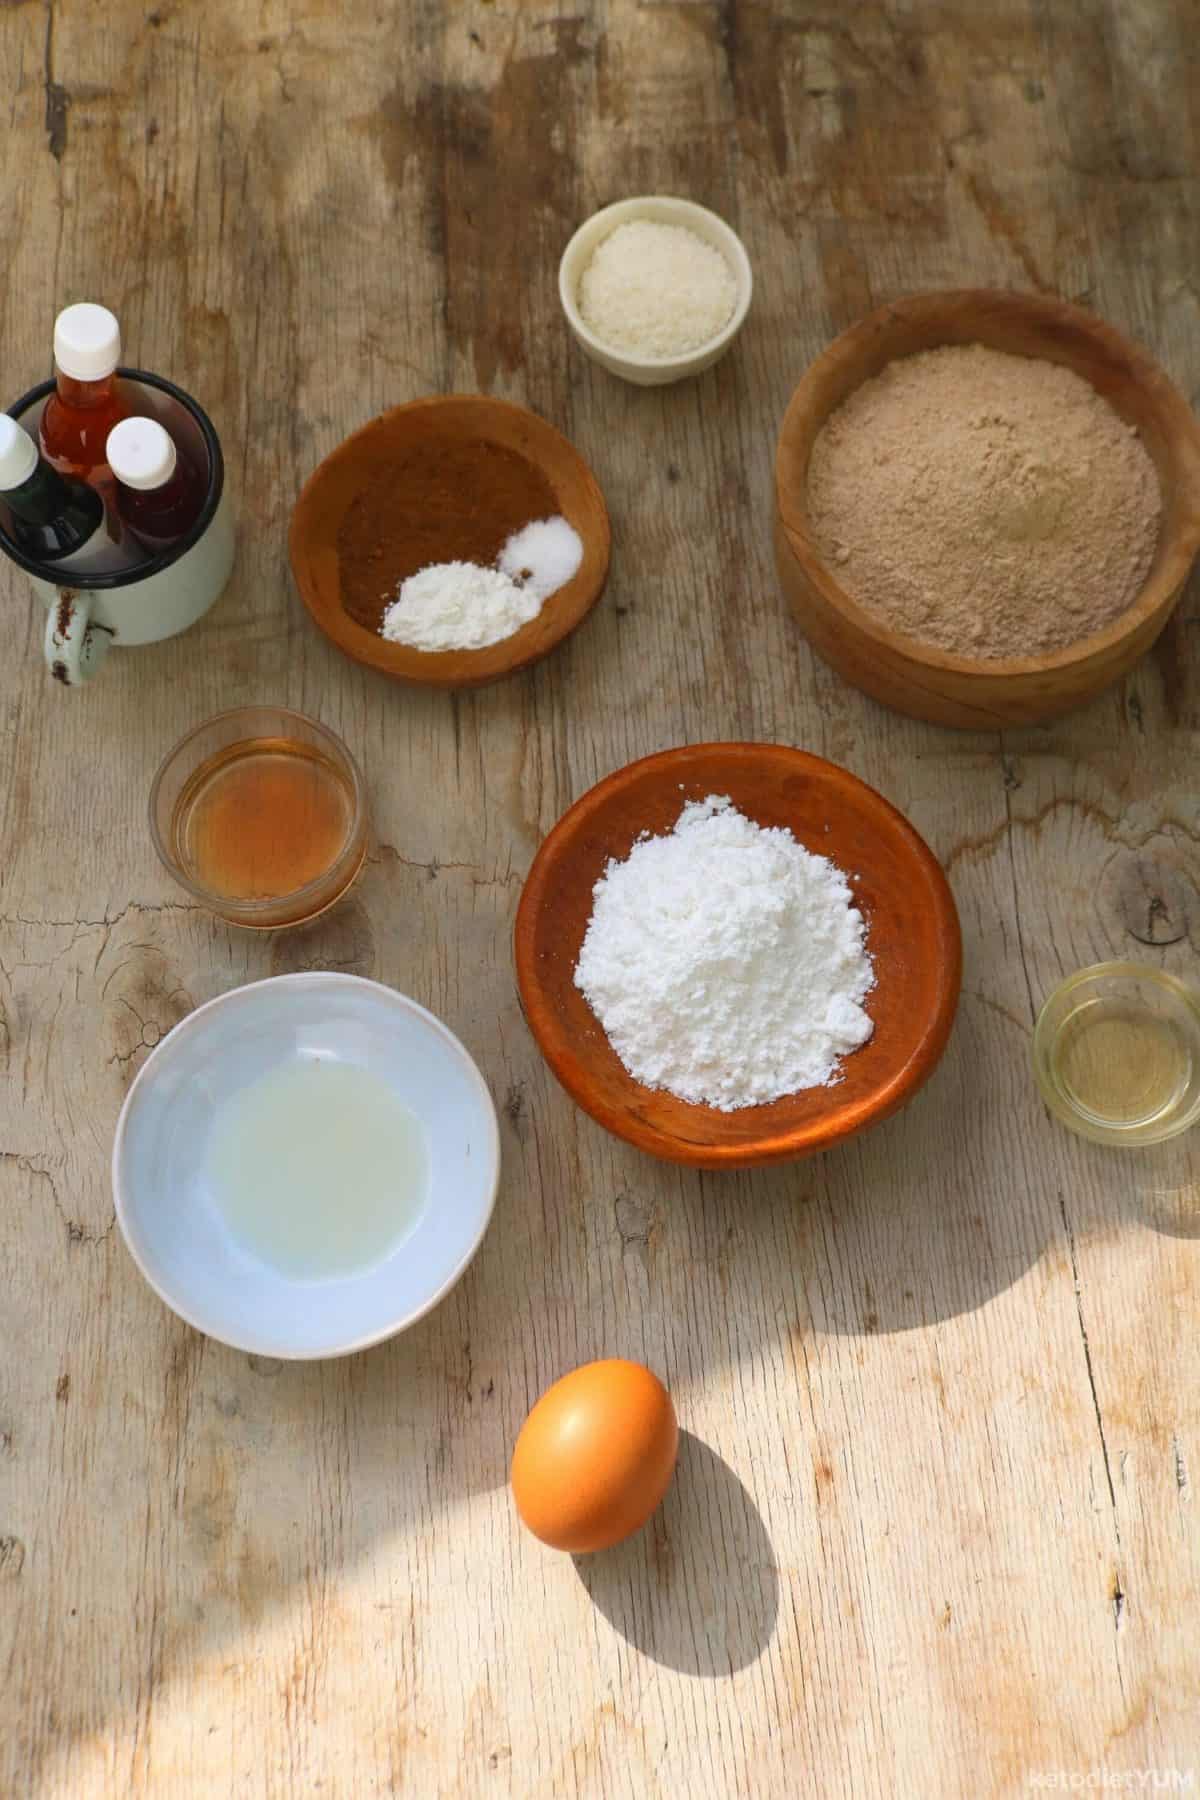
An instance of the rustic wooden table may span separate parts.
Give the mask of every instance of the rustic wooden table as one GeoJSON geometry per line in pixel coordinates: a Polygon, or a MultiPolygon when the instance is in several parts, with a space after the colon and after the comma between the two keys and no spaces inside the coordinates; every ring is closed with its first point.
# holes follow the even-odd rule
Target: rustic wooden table
{"type": "Polygon", "coordinates": [[[9,399],[45,373],[55,308],[87,296],[119,311],[131,357],[194,390],[222,429],[241,532],[234,584],[199,628],[159,647],[115,654],[90,688],[57,692],[39,663],[41,618],[20,575],[6,571],[2,782],[3,1356],[0,1360],[0,1792],[6,1795],[990,1795],[1152,1769],[1185,1786],[1199,1762],[1200,1180],[1195,1143],[1140,1157],[1087,1148],[1047,1120],[1027,1072],[1033,1010],[1061,973],[1108,955],[1194,972],[1200,641],[1194,585],[1156,651],[1121,688],[1056,728],[961,736],[887,714],[814,662],[777,593],[768,536],[772,441],[791,386],[830,336],[889,295],[965,280],[1076,297],[1146,343],[1193,396],[1200,382],[1200,64],[1195,0],[873,0],[860,6],[454,0],[454,4],[12,0],[0,10],[7,123],[2,376],[9,399]],[[946,1062],[908,1113],[823,1160],[722,1179],[657,1165],[603,1135],[548,1078],[516,1005],[509,938],[519,887],[540,837],[595,778],[654,748],[713,737],[785,739],[847,764],[907,811],[948,866],[966,933],[966,992],[946,1062]],[[502,1108],[504,1185],[484,1249],[451,1299],[407,1336],[347,1362],[288,1367],[225,1350],[179,1323],[141,1282],[114,1227],[107,1158],[120,1099],[149,1048],[196,1004],[245,980],[299,967],[353,970],[399,986],[442,1014],[478,1057],[502,1108]],[[347,432],[390,403],[457,388],[512,396],[556,421],[588,455],[610,500],[616,548],[608,594],[579,635],[530,675],[460,698],[397,689],[342,660],[312,629],[288,578],[285,529],[301,479],[347,432]],[[185,901],[154,860],[143,815],[152,768],[179,731],[218,708],[259,699],[307,708],[344,735],[366,766],[377,841],[365,881],[339,910],[294,935],[240,935],[185,901]],[[575,222],[608,199],[655,188],[692,194],[735,222],[755,264],[757,299],[737,349],[708,377],[662,392],[629,389],[582,360],[559,318],[556,259],[575,222]],[[676,1485],[652,1528],[614,1553],[574,1564],[520,1530],[505,1487],[508,1453],[531,1399],[562,1370],[604,1352],[644,1358],[670,1382],[687,1435],[676,1485]]]}

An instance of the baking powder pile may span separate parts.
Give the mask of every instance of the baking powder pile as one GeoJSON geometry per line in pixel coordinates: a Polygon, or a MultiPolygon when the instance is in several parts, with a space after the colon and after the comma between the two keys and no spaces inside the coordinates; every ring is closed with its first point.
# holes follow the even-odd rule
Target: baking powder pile
{"type": "Polygon", "coordinates": [[[577,302],[584,322],[604,342],[637,355],[666,358],[697,348],[719,333],[733,313],[737,299],[737,282],[723,254],[689,228],[642,219],[620,225],[598,245],[582,275],[577,302]]]}
{"type": "Polygon", "coordinates": [[[542,598],[535,591],[523,589],[501,570],[467,562],[457,561],[429,565],[405,580],[384,615],[380,633],[387,639],[427,651],[482,648],[512,634],[541,610],[542,598]]]}
{"type": "Polygon", "coordinates": [[[896,630],[966,658],[989,660],[1044,654],[1079,641],[1112,623],[1136,599],[1155,553],[1162,503],[1153,463],[1136,434],[1086,381],[1066,367],[974,345],[940,348],[894,361],[853,393],[826,423],[812,450],[806,498],[816,544],[850,594],[896,630]]]}
{"type": "Polygon", "coordinates": [[[462,560],[429,564],[404,580],[385,612],[379,631],[386,639],[429,652],[482,648],[510,636],[539,613],[546,599],[573,577],[582,562],[583,542],[566,519],[558,515],[525,525],[507,539],[493,567],[462,560]]]}
{"type": "Polygon", "coordinates": [[[865,925],[844,875],[833,863],[802,848],[786,828],[763,828],[741,814],[727,797],[711,795],[701,802],[688,802],[670,834],[639,839],[624,862],[611,861],[594,889],[593,908],[574,977],[627,1071],[645,1085],[726,1111],[768,1102],[804,1088],[829,1085],[840,1078],[839,1059],[868,1041],[874,1026],[861,1005],[876,980],[865,946],[865,925]]]}

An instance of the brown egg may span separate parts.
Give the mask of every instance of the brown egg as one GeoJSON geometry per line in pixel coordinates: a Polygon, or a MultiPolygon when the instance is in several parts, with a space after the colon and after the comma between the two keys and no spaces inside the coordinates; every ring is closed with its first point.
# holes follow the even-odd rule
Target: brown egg
{"type": "Polygon", "coordinates": [[[582,1366],[553,1384],[531,1410],[517,1440],[510,1474],[514,1499],[522,1520],[539,1539],[557,1549],[583,1553],[607,1548],[641,1528],[662,1500],[674,1469],[678,1445],[678,1427],[673,1404],[663,1384],[645,1367],[625,1360],[607,1359],[582,1366]]]}

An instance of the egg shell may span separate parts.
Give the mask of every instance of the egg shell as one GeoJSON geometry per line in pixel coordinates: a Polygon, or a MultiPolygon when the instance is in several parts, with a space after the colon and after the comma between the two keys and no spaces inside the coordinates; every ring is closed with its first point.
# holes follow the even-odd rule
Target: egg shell
{"type": "Polygon", "coordinates": [[[510,1473],[514,1500],[522,1520],[539,1539],[554,1548],[577,1553],[605,1549],[637,1531],[658,1507],[670,1482],[678,1451],[678,1424],[671,1398],[660,1380],[644,1366],[621,1359],[607,1359],[581,1366],[552,1385],[533,1407],[518,1437],[510,1473]]]}

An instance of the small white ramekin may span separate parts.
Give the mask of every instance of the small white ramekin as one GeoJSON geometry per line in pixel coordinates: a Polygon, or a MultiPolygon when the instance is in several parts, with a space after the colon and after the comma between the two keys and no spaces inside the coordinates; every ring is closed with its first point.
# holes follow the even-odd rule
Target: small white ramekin
{"type": "Polygon", "coordinates": [[[612,373],[632,383],[645,386],[668,384],[708,369],[723,356],[742,326],[750,304],[753,284],[750,263],[740,238],[718,215],[691,201],[655,194],[632,198],[609,205],[587,219],[571,237],[559,265],[559,295],[571,331],[589,358],[612,373]],[[617,226],[636,219],[686,227],[720,251],[734,274],[738,291],[733,314],[718,334],[696,348],[672,357],[639,356],[606,343],[584,323],[578,307],[579,280],[596,248],[617,226]]]}

